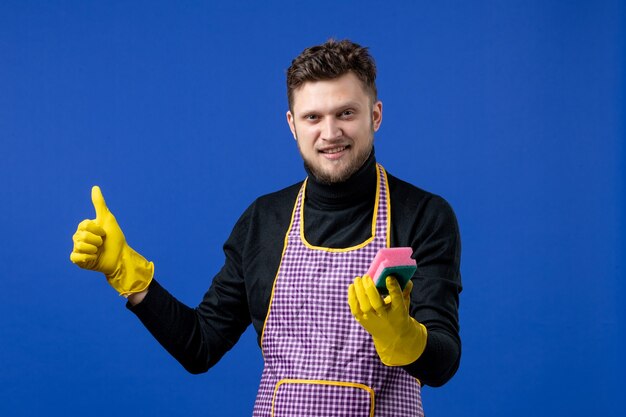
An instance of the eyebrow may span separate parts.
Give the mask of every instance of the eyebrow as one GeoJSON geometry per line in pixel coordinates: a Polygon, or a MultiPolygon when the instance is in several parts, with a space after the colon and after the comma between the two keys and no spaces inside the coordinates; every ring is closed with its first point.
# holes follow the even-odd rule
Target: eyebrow
{"type": "MultiPolygon", "coordinates": [[[[355,101],[352,101],[344,103],[333,108],[329,113],[333,113],[333,114],[345,109],[352,108],[361,109],[362,107],[359,102],[355,101]]],[[[324,113],[312,108],[310,109],[306,109],[297,113],[300,115],[315,114],[324,113]]]]}

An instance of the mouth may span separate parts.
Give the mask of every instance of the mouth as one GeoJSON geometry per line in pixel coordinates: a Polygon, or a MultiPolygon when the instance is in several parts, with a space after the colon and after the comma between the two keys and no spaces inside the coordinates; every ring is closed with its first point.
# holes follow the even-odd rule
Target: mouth
{"type": "Polygon", "coordinates": [[[350,147],[349,145],[345,145],[343,146],[339,146],[329,147],[318,150],[318,152],[328,159],[338,159],[345,154],[345,153],[350,147]]]}

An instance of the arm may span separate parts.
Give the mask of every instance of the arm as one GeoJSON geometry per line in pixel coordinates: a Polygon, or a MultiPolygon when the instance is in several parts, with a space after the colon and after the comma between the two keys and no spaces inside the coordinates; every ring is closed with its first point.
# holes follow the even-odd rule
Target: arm
{"type": "Polygon", "coordinates": [[[422,219],[411,228],[410,243],[414,250],[413,256],[417,262],[417,270],[413,279],[414,286],[411,296],[410,315],[427,328],[428,336],[425,350],[418,360],[403,368],[429,386],[441,386],[454,375],[460,363],[461,347],[458,316],[459,294],[462,290],[460,271],[460,255],[461,251],[460,236],[455,215],[448,203],[440,197],[432,196],[417,214],[422,219]]]}
{"type": "MultiPolygon", "coordinates": [[[[211,285],[200,304],[195,308],[190,308],[172,296],[157,282],[153,282],[141,301],[133,305],[134,299],[129,299],[127,306],[138,318],[163,347],[188,371],[195,374],[205,372],[219,361],[224,354],[233,347],[250,323],[246,292],[241,269],[241,255],[248,222],[247,211],[238,221],[224,247],[225,263],[219,273],[214,277],[211,285]]],[[[137,293],[137,299],[143,296],[137,293]]]]}
{"type": "Polygon", "coordinates": [[[399,222],[403,231],[411,231],[413,257],[417,259],[417,271],[403,292],[394,278],[387,277],[387,285],[390,295],[384,303],[370,276],[357,277],[349,287],[348,300],[351,311],[355,318],[372,336],[375,348],[382,362],[389,366],[403,366],[405,370],[422,382],[432,386],[438,386],[450,379],[458,367],[460,355],[460,339],[458,335],[458,294],[460,290],[460,280],[458,274],[459,247],[458,232],[454,215],[446,202],[434,196],[425,199],[417,215],[406,216],[399,222]],[[410,228],[411,216],[416,221],[410,228]],[[415,283],[421,287],[412,291],[415,283]]]}
{"type": "Polygon", "coordinates": [[[128,301],[132,307],[142,302],[146,295],[147,295],[148,289],[146,289],[142,291],[141,292],[132,294],[128,296],[128,301]]]}
{"type": "Polygon", "coordinates": [[[225,246],[226,263],[215,279],[198,308],[192,309],[175,299],[153,279],[154,269],[153,265],[128,246],[124,236],[114,216],[108,209],[98,187],[92,189],[92,198],[96,211],[96,219],[81,222],[74,236],[74,248],[69,258],[81,268],[103,272],[111,286],[128,299],[127,307],[136,314],[158,341],[188,370],[193,373],[203,372],[213,365],[232,347],[250,322],[245,291],[241,271],[241,252],[246,225],[246,215],[242,216],[225,246]]]}

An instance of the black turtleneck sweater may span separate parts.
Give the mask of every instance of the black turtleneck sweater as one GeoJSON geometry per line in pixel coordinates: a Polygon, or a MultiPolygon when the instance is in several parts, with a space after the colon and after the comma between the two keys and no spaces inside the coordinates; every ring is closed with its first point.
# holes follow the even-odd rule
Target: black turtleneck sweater
{"type": "MultiPolygon", "coordinates": [[[[280,263],[285,237],[301,182],[282,190],[258,198],[241,216],[224,246],[225,264],[215,277],[199,306],[191,308],[178,301],[154,280],[144,300],[135,306],[127,305],[168,352],[173,356],[191,373],[205,372],[230,350],[248,326],[253,325],[260,340],[269,304],[274,280],[280,263]]],[[[458,320],[458,305],[461,288],[460,271],[460,238],[454,213],[445,200],[398,179],[388,174],[391,209],[391,247],[412,247],[418,268],[414,275],[410,314],[428,328],[428,339],[424,353],[417,361],[403,368],[426,385],[439,386],[450,380],[458,368],[461,349],[458,320]]],[[[373,152],[362,168],[343,184],[323,185],[309,175],[304,208],[306,238],[313,246],[340,248],[355,246],[369,238],[375,198],[376,182],[375,160],[373,152]]]]}

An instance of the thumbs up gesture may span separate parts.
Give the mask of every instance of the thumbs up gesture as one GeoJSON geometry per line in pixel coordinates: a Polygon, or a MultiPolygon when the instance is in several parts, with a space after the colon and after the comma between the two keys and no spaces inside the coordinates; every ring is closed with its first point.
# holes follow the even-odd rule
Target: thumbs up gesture
{"type": "Polygon", "coordinates": [[[87,219],[80,222],[73,237],[74,245],[70,260],[81,268],[102,272],[111,286],[124,296],[143,291],[147,288],[152,279],[154,272],[154,265],[132,249],[127,243],[124,235],[114,216],[109,210],[99,187],[94,185],[91,194],[96,216],[95,220],[87,219]]]}
{"type": "Polygon", "coordinates": [[[70,256],[70,260],[82,268],[101,272],[108,276],[113,274],[119,262],[125,241],[125,237],[114,216],[109,210],[99,187],[95,185],[92,189],[92,200],[96,214],[95,220],[86,219],[79,223],[77,230],[73,237],[74,249],[70,256]]]}

